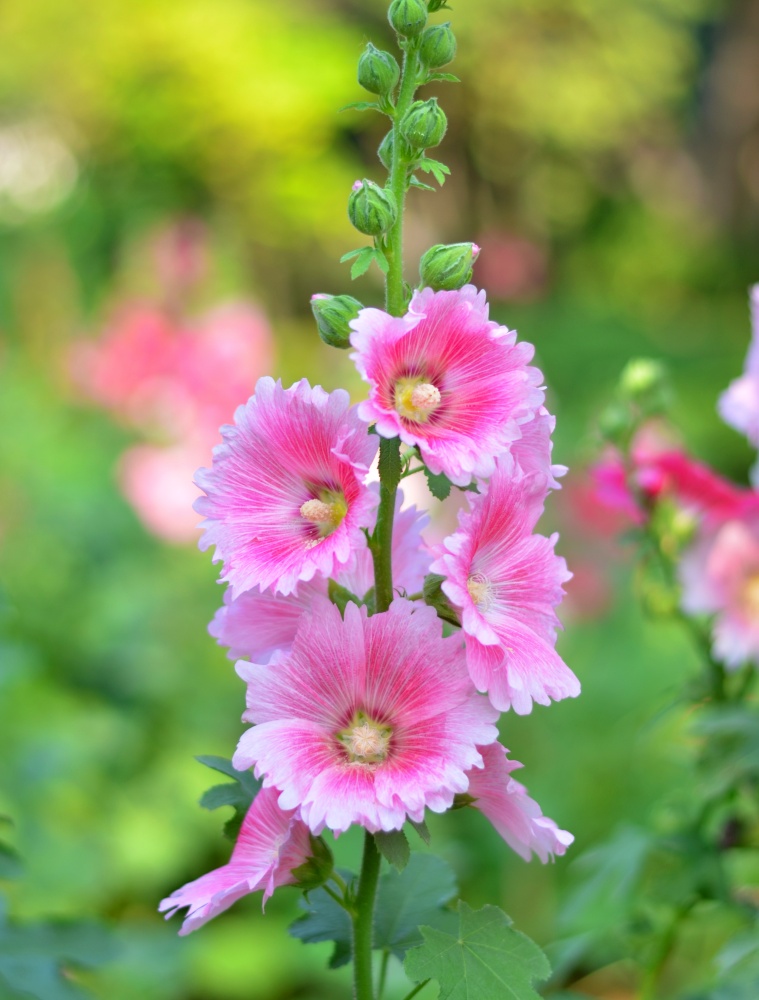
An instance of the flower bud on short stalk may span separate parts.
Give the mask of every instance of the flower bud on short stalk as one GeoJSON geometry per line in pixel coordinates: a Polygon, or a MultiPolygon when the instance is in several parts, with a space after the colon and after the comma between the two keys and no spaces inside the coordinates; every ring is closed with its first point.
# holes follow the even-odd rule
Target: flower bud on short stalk
{"type": "Polygon", "coordinates": [[[425,252],[420,261],[420,275],[422,285],[429,287],[436,291],[459,289],[472,279],[472,266],[481,249],[475,244],[467,242],[450,245],[436,245],[425,252]]]}
{"type": "Polygon", "coordinates": [[[450,27],[450,22],[427,27],[421,36],[419,51],[420,58],[423,64],[432,69],[438,68],[448,64],[453,60],[456,54],[457,46],[455,36],[450,27]]]}
{"type": "Polygon", "coordinates": [[[349,339],[351,331],[350,321],[355,318],[363,307],[361,302],[349,295],[339,295],[317,294],[311,297],[311,306],[321,340],[330,346],[343,349],[347,349],[350,345],[349,339]]]}
{"type": "Polygon", "coordinates": [[[389,8],[388,19],[392,27],[398,34],[408,37],[414,37],[420,34],[426,25],[428,14],[427,4],[422,0],[393,0],[389,8]]]}
{"type": "Polygon", "coordinates": [[[417,101],[412,104],[399,126],[401,134],[413,149],[421,150],[436,146],[442,141],[447,129],[447,119],[445,114],[439,106],[436,98],[432,98],[427,101],[417,101]]]}
{"type": "Polygon", "coordinates": [[[354,183],[348,204],[348,214],[353,225],[362,233],[372,236],[380,236],[389,230],[395,222],[397,211],[394,195],[389,189],[381,187],[372,181],[365,179],[354,183]]]}
{"type": "Polygon", "coordinates": [[[400,67],[392,54],[378,49],[370,42],[360,57],[358,65],[358,82],[363,88],[372,93],[384,96],[388,95],[395,88],[400,76],[400,67]]]}

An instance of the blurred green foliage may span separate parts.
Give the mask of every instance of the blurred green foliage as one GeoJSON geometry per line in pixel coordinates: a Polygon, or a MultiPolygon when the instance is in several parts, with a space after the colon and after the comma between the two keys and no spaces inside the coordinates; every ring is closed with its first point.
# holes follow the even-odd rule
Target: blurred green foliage
{"type": "MultiPolygon", "coordinates": [[[[16,823],[2,833],[23,859],[23,877],[7,884],[11,910],[18,921],[99,916],[115,928],[117,955],[101,972],[73,970],[71,979],[112,1000],[333,999],[348,981],[325,971],[329,945],[306,949],[283,930],[298,913],[294,891],[278,892],[261,918],[258,899],[249,899],[186,941],[154,913],[159,898],[228,858],[218,816],[195,805],[210,781],[194,754],[229,755],[241,731],[242,687],[205,628],[221,598],[209,558],[150,538],[116,488],[113,469],[130,435],[74,398],[61,362],[72,337],[100,328],[116,302],[155,293],[155,276],[145,247],[155,227],[180,216],[197,215],[208,223],[215,264],[204,296],[252,295],[276,324],[280,376],[361,390],[350,362],[318,342],[308,304],[313,291],[351,292],[368,305],[380,301],[378,271],[352,284],[339,256],[356,243],[344,205],[355,176],[381,177],[374,154],[386,130],[381,116],[336,109],[362,95],[354,67],[367,39],[389,48],[384,3],[349,0],[97,0],[11,0],[0,8],[0,32],[7,40],[0,69],[0,727],[0,810],[16,823]]],[[[451,125],[439,154],[453,171],[441,192],[409,197],[408,276],[422,251],[434,243],[475,239],[483,248],[474,279],[490,290],[496,316],[535,343],[558,418],[556,457],[577,467],[589,453],[588,427],[630,354],[656,356],[672,364],[679,419],[691,443],[725,472],[744,478],[749,451],[713,414],[715,395],[740,368],[748,334],[745,288],[759,277],[759,108],[745,96],[757,90],[759,18],[756,0],[483,0],[454,6],[460,85],[434,85],[451,125]]],[[[683,712],[669,707],[675,690],[694,669],[696,657],[675,629],[641,619],[621,568],[602,564],[608,598],[594,615],[577,598],[560,648],[585,685],[582,699],[503,721],[503,741],[527,765],[525,781],[547,813],[577,834],[576,855],[620,828],[619,892],[634,864],[636,827],[666,823],[666,802],[688,800],[688,737],[683,712]]],[[[551,868],[524,865],[477,814],[464,810],[430,822],[434,846],[452,864],[472,905],[499,902],[541,943],[558,936],[575,906],[573,934],[602,925],[619,904],[568,858],[551,868]],[[585,883],[583,895],[564,902],[572,880],[585,883]]],[[[757,960],[750,946],[729,948],[730,927],[695,937],[675,961],[716,977],[721,963],[740,985],[757,960]]],[[[353,864],[358,845],[349,834],[336,845],[339,864],[353,864]]],[[[570,490],[553,498],[549,518],[560,521],[570,490]]],[[[621,979],[585,987],[597,997],[625,980],[621,979]]],[[[393,999],[405,989],[391,967],[388,983],[393,999]]],[[[3,879],[17,865],[2,847],[3,879]]],[[[565,527],[564,551],[572,560],[572,527],[565,527]]]]}

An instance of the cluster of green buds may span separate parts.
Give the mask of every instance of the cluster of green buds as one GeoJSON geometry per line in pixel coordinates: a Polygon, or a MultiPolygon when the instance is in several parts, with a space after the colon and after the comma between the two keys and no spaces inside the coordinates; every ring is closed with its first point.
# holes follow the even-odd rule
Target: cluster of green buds
{"type": "MultiPolygon", "coordinates": [[[[433,189],[415,173],[431,173],[441,186],[450,170],[443,164],[429,158],[426,152],[442,143],[449,125],[436,96],[425,100],[413,99],[418,86],[436,81],[456,81],[456,77],[438,71],[455,59],[457,44],[450,22],[429,23],[430,15],[446,7],[446,0],[391,0],[387,17],[397,36],[398,46],[403,55],[403,66],[393,54],[368,43],[359,58],[357,76],[359,85],[375,97],[373,101],[352,105],[359,110],[375,110],[390,117],[392,125],[378,148],[378,156],[389,175],[384,187],[370,179],[356,180],[348,197],[348,215],[355,229],[372,239],[372,244],[344,255],[343,260],[353,259],[351,277],[358,277],[374,262],[388,277],[388,302],[397,310],[412,295],[409,286],[403,283],[399,267],[403,205],[409,187],[433,189]]],[[[472,267],[480,251],[473,242],[431,246],[420,262],[420,287],[429,287],[436,291],[457,290],[472,280],[472,267]]],[[[351,295],[316,295],[311,303],[321,340],[334,347],[349,347],[350,323],[363,306],[351,295]]]]}
{"type": "Polygon", "coordinates": [[[638,358],[629,361],[622,373],[616,389],[615,397],[602,413],[599,422],[602,433],[606,439],[624,450],[635,432],[647,419],[665,414],[672,405],[672,391],[665,368],[659,361],[646,358],[638,358]]]}

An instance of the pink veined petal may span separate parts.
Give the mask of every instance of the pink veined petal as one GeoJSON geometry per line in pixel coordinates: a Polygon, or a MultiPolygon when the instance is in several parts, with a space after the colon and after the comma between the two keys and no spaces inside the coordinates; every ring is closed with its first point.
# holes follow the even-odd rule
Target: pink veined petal
{"type": "Polygon", "coordinates": [[[574,839],[573,835],[558,828],[554,821],[544,816],[537,802],[529,797],[524,786],[511,777],[511,772],[523,765],[508,758],[508,751],[498,742],[481,748],[485,768],[470,772],[468,794],[477,800],[472,805],[485,815],[510,847],[528,862],[533,851],[544,864],[555,855],[563,855],[574,839]]]}
{"type": "Polygon", "coordinates": [[[169,918],[178,910],[186,907],[188,911],[179,933],[185,936],[227,909],[238,899],[251,892],[264,890],[263,903],[277,887],[296,883],[292,871],[303,864],[311,854],[310,835],[307,827],[296,817],[296,810],[283,811],[277,804],[278,791],[274,789],[261,789],[245,817],[229,863],[178,889],[160,903],[159,910],[169,918]]]}
{"type": "Polygon", "coordinates": [[[351,340],[355,353],[351,356],[370,388],[369,398],[359,406],[359,415],[368,422],[375,421],[378,434],[387,437],[400,436],[405,443],[419,447],[423,460],[433,473],[443,473],[458,485],[465,486],[475,478],[487,478],[494,470],[494,456],[504,452],[521,436],[520,426],[533,420],[544,400],[541,372],[529,365],[533,352],[531,345],[516,343],[515,333],[489,320],[485,296],[469,284],[456,291],[434,292],[429,288],[415,293],[406,316],[397,319],[374,309],[363,310],[353,322],[351,340]],[[411,378],[433,385],[441,397],[433,411],[418,419],[397,410],[396,389],[411,378]]]}
{"type": "Polygon", "coordinates": [[[290,654],[278,653],[268,665],[238,662],[238,672],[248,684],[246,720],[258,723],[243,735],[233,761],[238,769],[253,767],[266,785],[280,789],[279,806],[284,809],[297,808],[303,820],[315,834],[326,826],[340,833],[355,822],[373,831],[400,828],[408,815],[419,820],[427,808],[440,811],[450,806],[454,795],[467,788],[466,772],[482,764],[478,747],[497,739],[496,710],[475,692],[467,671],[464,649],[459,637],[442,638],[440,621],[432,608],[397,598],[387,612],[368,617],[365,609],[348,603],[344,620],[335,606],[327,604],[303,616],[290,654]],[[349,750],[356,727],[382,733],[379,755],[368,761],[349,750]]]}
{"type": "Polygon", "coordinates": [[[362,483],[378,445],[350,405],[348,394],[341,389],[329,394],[319,387],[312,388],[305,379],[286,390],[268,377],[258,380],[255,395],[235,412],[235,425],[222,427],[223,443],[215,448],[212,468],[198,470],[195,483],[207,494],[196,501],[195,510],[206,517],[200,548],[216,547],[215,559],[225,563],[221,579],[229,582],[233,597],[256,586],[263,591],[270,588],[285,595],[292,593],[300,581],[309,581],[316,575],[329,576],[348,562],[363,538],[362,529],[371,525],[378,498],[362,483]],[[346,511],[327,534],[300,513],[304,503],[325,496],[336,498],[346,511]]]}

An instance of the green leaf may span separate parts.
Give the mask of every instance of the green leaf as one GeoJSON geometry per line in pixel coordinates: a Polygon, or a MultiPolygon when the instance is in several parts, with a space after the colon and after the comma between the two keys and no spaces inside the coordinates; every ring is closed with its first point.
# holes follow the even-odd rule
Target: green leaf
{"type": "Polygon", "coordinates": [[[343,618],[347,604],[351,602],[359,606],[363,604],[362,600],[346,588],[330,578],[328,582],[328,592],[329,600],[338,607],[343,618]]]}
{"type": "Polygon", "coordinates": [[[442,589],[442,584],[447,578],[439,574],[429,574],[424,578],[423,591],[423,598],[425,603],[434,608],[440,619],[455,626],[461,626],[456,609],[452,606],[442,589]]]}
{"type": "Polygon", "coordinates": [[[375,249],[374,254],[375,254],[374,258],[379,268],[383,273],[387,274],[389,270],[389,262],[383,252],[379,249],[375,249]]]}
{"type": "Polygon", "coordinates": [[[429,490],[435,498],[441,501],[447,499],[450,493],[453,483],[443,474],[433,474],[425,465],[424,472],[429,490]]]}
{"type": "Polygon", "coordinates": [[[416,176],[412,175],[409,180],[409,186],[412,187],[428,191],[434,191],[437,189],[430,185],[420,181],[416,176]]]}
{"type": "Polygon", "coordinates": [[[371,247],[365,247],[357,256],[351,268],[351,279],[354,280],[362,275],[367,271],[375,256],[375,250],[371,247]]]}
{"type": "Polygon", "coordinates": [[[344,254],[340,259],[340,263],[346,262],[351,259],[358,256],[365,251],[371,248],[364,247],[360,247],[362,248],[355,249],[344,254]]]}
{"type": "Polygon", "coordinates": [[[702,784],[705,797],[715,797],[747,780],[755,780],[759,774],[759,714],[748,705],[715,705],[702,711],[693,726],[693,730],[704,742],[699,764],[702,772],[702,784]]]}
{"type": "Polygon", "coordinates": [[[437,160],[425,157],[417,165],[419,169],[426,173],[432,173],[440,186],[444,184],[446,176],[449,176],[451,172],[448,166],[437,160]]]}
{"type": "MultiPolygon", "coordinates": [[[[299,906],[307,912],[297,918],[288,928],[290,935],[306,943],[333,941],[335,946],[329,962],[329,968],[336,968],[348,963],[351,959],[352,941],[352,927],[350,918],[346,910],[322,888],[314,890],[300,900],[299,906]]],[[[350,883],[355,880],[351,873],[341,872],[344,879],[350,883]]]]}
{"type": "Polygon", "coordinates": [[[14,849],[0,841],[0,879],[7,880],[15,879],[20,877],[23,871],[23,866],[20,857],[14,849]]]}
{"type": "Polygon", "coordinates": [[[93,968],[113,958],[117,950],[111,933],[106,927],[92,922],[40,922],[20,925],[6,920],[5,913],[0,911],[0,997],[36,998],[40,1000],[83,1000],[91,995],[76,986],[75,975],[76,969],[93,968]]]}
{"type": "Polygon", "coordinates": [[[457,925],[456,915],[445,906],[458,894],[455,875],[447,863],[434,855],[414,852],[403,872],[389,871],[380,878],[374,924],[374,947],[393,952],[401,960],[408,949],[422,943],[419,923],[454,933],[457,925]]]}
{"type": "Polygon", "coordinates": [[[410,849],[408,840],[403,830],[394,830],[389,832],[379,831],[374,836],[376,846],[384,858],[400,872],[407,866],[410,856],[410,849]]]}
{"type": "Polygon", "coordinates": [[[523,934],[513,929],[511,919],[497,907],[486,906],[476,912],[460,899],[458,904],[459,926],[455,935],[426,926],[420,928],[425,943],[407,952],[404,966],[407,974],[414,983],[434,978],[440,985],[439,1000],[539,1000],[539,995],[532,987],[533,981],[543,981],[551,974],[547,958],[538,946],[523,934]]]}
{"type": "Polygon", "coordinates": [[[428,75],[425,82],[428,83],[436,81],[440,81],[456,83],[460,83],[462,81],[456,75],[444,72],[436,72],[428,75]]]}
{"type": "Polygon", "coordinates": [[[425,821],[423,820],[418,823],[412,820],[408,820],[409,823],[417,833],[419,837],[423,840],[425,844],[429,845],[431,840],[430,834],[425,821]]]}
{"type": "Polygon", "coordinates": [[[343,112],[349,110],[353,110],[362,111],[371,110],[384,111],[377,102],[358,101],[347,104],[340,108],[338,112],[343,112]]]}
{"type": "Polygon", "coordinates": [[[242,822],[261,786],[261,781],[255,778],[251,771],[240,772],[235,769],[230,761],[225,758],[207,755],[195,757],[199,762],[212,769],[234,778],[234,782],[213,786],[204,793],[199,801],[200,806],[212,811],[223,806],[231,806],[235,811],[235,815],[224,824],[224,834],[229,840],[235,841],[242,822]]]}

